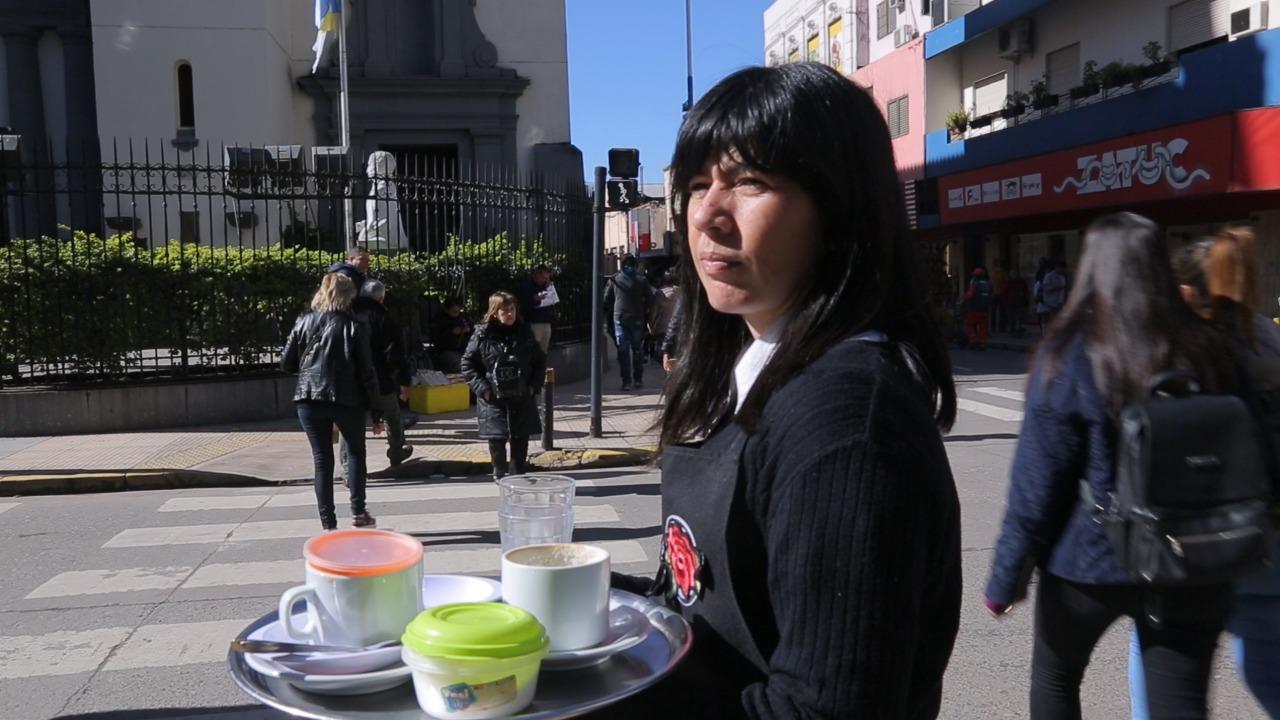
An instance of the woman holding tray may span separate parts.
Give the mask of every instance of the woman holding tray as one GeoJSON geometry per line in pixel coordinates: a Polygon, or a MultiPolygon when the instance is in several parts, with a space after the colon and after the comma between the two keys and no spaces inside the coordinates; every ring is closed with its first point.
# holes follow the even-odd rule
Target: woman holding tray
{"type": "MultiPolygon", "coordinates": [[[[682,358],[668,384],[661,422],[663,537],[661,565],[650,592],[664,594],[694,627],[693,649],[672,676],[622,709],[679,708],[686,717],[933,718],[939,714],[942,680],[958,627],[961,580],[958,500],[940,432],[952,424],[957,404],[949,360],[921,283],[886,125],[872,97],[831,68],[808,63],[742,70],[724,79],[696,104],[684,122],[671,163],[680,224],[688,244],[680,282],[682,358]]],[[[617,576],[616,585],[643,590],[635,579],[617,576]]]]}

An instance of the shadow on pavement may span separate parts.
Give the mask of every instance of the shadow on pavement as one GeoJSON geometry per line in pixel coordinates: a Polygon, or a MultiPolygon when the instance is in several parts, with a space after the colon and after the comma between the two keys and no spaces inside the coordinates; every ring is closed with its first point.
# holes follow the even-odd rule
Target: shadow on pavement
{"type": "MultiPolygon", "coordinates": [[[[598,527],[574,528],[574,542],[596,542],[616,540],[645,539],[658,537],[663,527],[656,525],[642,528],[604,528],[598,527]]],[[[409,533],[427,547],[438,545],[456,545],[467,542],[500,545],[500,535],[498,531],[442,531],[440,532],[421,532],[409,533]]]]}
{"type": "Polygon", "coordinates": [[[577,488],[576,494],[580,496],[597,498],[627,495],[656,496],[660,495],[661,487],[657,484],[631,484],[627,485],[619,485],[584,487],[577,488]]]}
{"type": "Polygon", "coordinates": [[[952,435],[944,436],[944,442],[969,442],[993,440],[1017,440],[1020,436],[1015,433],[993,433],[989,434],[959,435],[952,435]]]}

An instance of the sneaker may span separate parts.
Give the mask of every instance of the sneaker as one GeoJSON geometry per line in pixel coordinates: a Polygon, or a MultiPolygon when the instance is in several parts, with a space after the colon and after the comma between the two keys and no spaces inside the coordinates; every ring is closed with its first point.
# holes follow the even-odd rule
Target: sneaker
{"type": "Polygon", "coordinates": [[[632,385],[629,381],[624,381],[621,385],[621,391],[626,392],[632,390],[632,385]]]}
{"type": "Polygon", "coordinates": [[[367,512],[359,514],[352,517],[352,526],[355,528],[376,528],[376,519],[367,512]]]}

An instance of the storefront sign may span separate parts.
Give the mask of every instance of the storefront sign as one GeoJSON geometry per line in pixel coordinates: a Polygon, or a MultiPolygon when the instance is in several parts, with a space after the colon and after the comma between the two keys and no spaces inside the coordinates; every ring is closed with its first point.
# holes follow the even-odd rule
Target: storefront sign
{"type": "Polygon", "coordinates": [[[1227,115],[991,167],[943,177],[939,181],[940,192],[945,199],[940,213],[943,225],[1101,206],[1116,206],[1182,196],[1227,191],[1230,179],[1233,125],[1232,116],[1227,115]]]}

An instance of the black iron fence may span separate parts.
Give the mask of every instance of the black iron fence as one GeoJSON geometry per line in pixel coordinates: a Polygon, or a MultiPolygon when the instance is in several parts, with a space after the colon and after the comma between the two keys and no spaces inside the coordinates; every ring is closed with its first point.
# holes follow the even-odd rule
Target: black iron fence
{"type": "Polygon", "coordinates": [[[447,155],[401,148],[380,154],[337,155],[298,146],[229,146],[180,152],[171,146],[128,142],[95,151],[0,154],[0,385],[96,382],[265,370],[274,367],[283,338],[310,298],[327,266],[343,257],[350,241],[372,251],[370,275],[388,285],[388,305],[414,343],[430,342],[431,325],[442,298],[459,297],[475,315],[493,289],[513,290],[534,265],[549,264],[557,273],[556,339],[571,340],[586,336],[589,322],[590,206],[581,181],[522,174],[509,169],[462,164],[447,155]]]}

